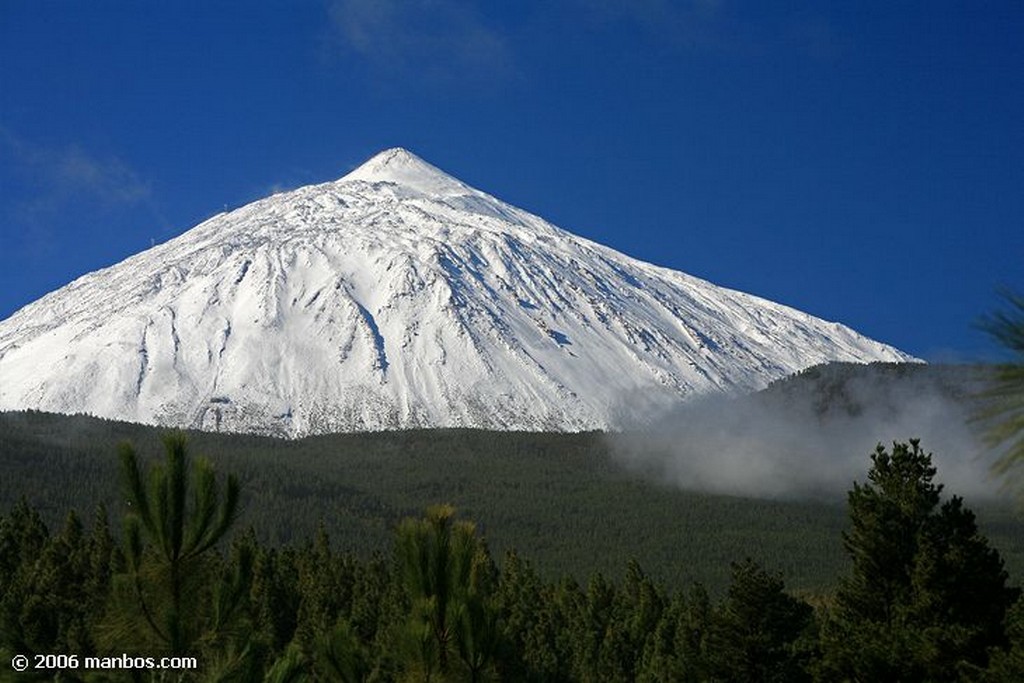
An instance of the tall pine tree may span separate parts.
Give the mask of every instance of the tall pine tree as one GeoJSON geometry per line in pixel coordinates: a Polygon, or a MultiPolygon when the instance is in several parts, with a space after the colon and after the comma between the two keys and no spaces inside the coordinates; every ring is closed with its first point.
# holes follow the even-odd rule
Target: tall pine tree
{"type": "Polygon", "coordinates": [[[143,652],[165,651],[174,654],[193,654],[197,643],[217,638],[235,616],[251,580],[251,555],[223,569],[213,549],[235,521],[240,488],[235,477],[229,477],[222,493],[219,489],[212,466],[206,459],[190,460],[184,435],[177,432],[164,437],[166,461],[142,471],[132,445],[123,444],[120,454],[128,510],[124,519],[124,554],[128,571],[119,579],[119,603],[107,618],[105,633],[112,646],[135,640],[143,652]]]}
{"type": "Polygon", "coordinates": [[[960,668],[986,665],[989,647],[1005,646],[1004,617],[1020,591],[1008,587],[1002,560],[978,531],[974,516],[957,496],[941,504],[942,486],[933,482],[936,470],[916,439],[908,443],[895,443],[891,453],[878,445],[866,485],[855,484],[848,498],[852,529],[844,535],[844,545],[852,561],[852,573],[840,583],[833,612],[825,623],[822,640],[824,655],[820,675],[823,680],[880,681],[956,681],[960,668]]]}

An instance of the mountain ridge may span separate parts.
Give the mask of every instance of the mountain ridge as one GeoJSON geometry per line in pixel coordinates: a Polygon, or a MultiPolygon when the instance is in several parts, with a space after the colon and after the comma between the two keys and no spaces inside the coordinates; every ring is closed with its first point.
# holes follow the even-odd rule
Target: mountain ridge
{"type": "Polygon", "coordinates": [[[622,428],[673,402],[711,391],[752,390],[804,367],[827,361],[907,361],[910,356],[834,323],[676,271],[645,263],[573,234],[465,184],[400,147],[383,151],[340,179],[274,195],[211,218],[170,241],[78,279],[0,321],[0,410],[31,408],[61,412],[82,412],[152,424],[294,436],[327,432],[438,426],[570,431],[622,428]]]}

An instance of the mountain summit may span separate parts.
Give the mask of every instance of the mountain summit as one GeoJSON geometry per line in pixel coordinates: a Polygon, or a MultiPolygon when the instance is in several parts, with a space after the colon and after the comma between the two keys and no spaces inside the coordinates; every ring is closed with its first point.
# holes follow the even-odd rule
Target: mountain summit
{"type": "Polygon", "coordinates": [[[905,361],[911,357],[844,327],[756,297],[640,261],[571,234],[455,179],[402,148],[383,151],[339,180],[277,194],[210,219],[170,241],[81,278],[27,306],[0,324],[0,410],[32,409],[93,415],[162,425],[292,436],[329,432],[441,426],[525,430],[613,429],[632,424],[667,404],[709,392],[758,389],[777,378],[824,361],[905,361]]]}
{"type": "Polygon", "coordinates": [[[460,181],[428,163],[404,148],[392,148],[379,153],[342,178],[340,182],[361,180],[367,182],[384,182],[402,186],[422,193],[439,197],[444,196],[457,196],[463,194],[480,194],[460,181]]]}

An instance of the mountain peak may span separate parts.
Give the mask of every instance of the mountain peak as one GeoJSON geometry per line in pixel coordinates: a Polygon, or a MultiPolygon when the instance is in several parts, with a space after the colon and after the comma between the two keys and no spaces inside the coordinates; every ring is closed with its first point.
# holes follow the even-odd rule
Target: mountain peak
{"type": "Polygon", "coordinates": [[[808,366],[829,361],[905,361],[906,355],[834,323],[637,260],[578,237],[457,180],[404,149],[388,149],[340,180],[277,195],[214,217],[162,245],[79,279],[0,322],[0,411],[33,409],[92,415],[169,426],[290,436],[399,428],[460,427],[513,430],[566,430],[619,429],[649,420],[673,403],[705,393],[756,389],[808,366]]]}
{"type": "Polygon", "coordinates": [[[402,147],[394,147],[379,152],[354,170],[342,178],[340,182],[361,181],[371,183],[389,183],[405,187],[427,195],[436,196],[461,195],[474,192],[470,187],[402,147]]]}

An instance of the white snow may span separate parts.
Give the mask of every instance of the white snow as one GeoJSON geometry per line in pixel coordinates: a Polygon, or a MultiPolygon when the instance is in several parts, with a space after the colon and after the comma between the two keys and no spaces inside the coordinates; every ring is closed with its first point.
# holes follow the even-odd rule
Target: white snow
{"type": "Polygon", "coordinates": [[[204,222],[175,239],[70,283],[0,322],[0,410],[33,408],[165,425],[296,436],[327,432],[441,426],[534,430],[616,429],[653,414],[659,407],[710,391],[753,390],[804,367],[826,361],[907,361],[910,356],[839,325],[674,271],[644,263],[569,233],[462,183],[401,148],[382,152],[340,180],[275,195],[204,222]]]}

